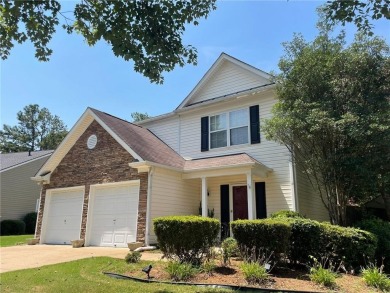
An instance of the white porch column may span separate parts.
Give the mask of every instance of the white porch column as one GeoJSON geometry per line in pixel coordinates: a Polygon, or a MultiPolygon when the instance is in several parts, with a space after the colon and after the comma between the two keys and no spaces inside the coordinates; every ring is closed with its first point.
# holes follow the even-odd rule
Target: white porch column
{"type": "Polygon", "coordinates": [[[208,201],[207,194],[207,178],[205,177],[203,177],[201,178],[202,182],[202,217],[207,217],[208,215],[208,208],[207,199],[208,201]]]}
{"type": "Polygon", "coordinates": [[[254,201],[254,191],[251,172],[249,172],[245,175],[247,175],[247,193],[248,211],[248,219],[251,220],[255,219],[254,206],[255,206],[254,201]]]}

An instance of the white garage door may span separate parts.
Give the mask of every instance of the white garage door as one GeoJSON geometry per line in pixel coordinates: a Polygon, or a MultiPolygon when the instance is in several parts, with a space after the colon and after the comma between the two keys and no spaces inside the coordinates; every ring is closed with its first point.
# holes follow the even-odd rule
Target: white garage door
{"type": "Polygon", "coordinates": [[[139,182],[134,183],[115,185],[109,184],[105,186],[95,186],[92,190],[92,201],[89,213],[89,218],[91,221],[88,226],[89,239],[88,244],[94,246],[127,247],[127,242],[136,242],[139,190],[139,182]]]}
{"type": "Polygon", "coordinates": [[[84,191],[83,189],[78,189],[76,190],[72,189],[70,190],[52,190],[48,192],[46,202],[44,213],[48,214],[43,216],[45,221],[43,235],[43,243],[54,244],[70,244],[72,240],[80,239],[80,233],[82,214],[84,191]]]}

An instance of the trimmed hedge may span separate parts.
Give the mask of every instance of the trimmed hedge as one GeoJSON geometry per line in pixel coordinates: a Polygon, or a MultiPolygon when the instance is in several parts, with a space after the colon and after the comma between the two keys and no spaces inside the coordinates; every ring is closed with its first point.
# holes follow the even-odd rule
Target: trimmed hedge
{"type": "Polygon", "coordinates": [[[194,264],[199,265],[204,257],[209,257],[210,249],[214,244],[220,230],[220,224],[218,220],[210,218],[195,216],[169,216],[154,219],[154,230],[157,237],[158,243],[161,250],[167,258],[173,259],[177,258],[181,262],[188,262],[194,264]]]}
{"type": "Polygon", "coordinates": [[[322,247],[326,248],[328,253],[333,253],[333,259],[337,261],[344,260],[345,264],[357,268],[366,263],[366,258],[373,259],[377,245],[377,239],[375,235],[367,231],[354,228],[337,226],[338,225],[332,225],[328,223],[321,223],[322,232],[321,241],[322,247]]]}
{"type": "Polygon", "coordinates": [[[329,256],[333,261],[340,262],[342,259],[347,266],[358,267],[365,264],[365,258],[373,258],[377,244],[377,239],[372,233],[354,228],[343,227],[326,223],[321,223],[313,220],[300,218],[277,218],[291,225],[290,249],[288,253],[288,257],[292,262],[307,263],[311,262],[310,255],[318,259],[324,256],[329,256]]]}
{"type": "Polygon", "coordinates": [[[364,230],[368,231],[372,233],[377,237],[378,241],[377,250],[376,248],[375,256],[378,267],[382,264],[382,257],[384,257],[384,270],[389,273],[390,271],[390,222],[382,220],[378,218],[369,218],[371,219],[366,219],[356,223],[356,226],[364,230]]]}
{"type": "Polygon", "coordinates": [[[238,243],[242,251],[249,251],[253,249],[257,252],[261,249],[268,253],[273,252],[277,255],[288,252],[289,242],[291,234],[291,229],[290,224],[278,219],[264,219],[260,220],[238,220],[231,222],[231,225],[234,236],[238,243]]]}
{"type": "Polygon", "coordinates": [[[37,218],[37,214],[36,212],[32,212],[27,214],[26,214],[23,219],[24,222],[26,226],[25,231],[28,234],[34,234],[35,232],[36,222],[37,218]]]}
{"type": "Polygon", "coordinates": [[[0,235],[21,235],[25,234],[25,228],[26,226],[24,222],[20,220],[2,220],[0,224],[0,235]]]}

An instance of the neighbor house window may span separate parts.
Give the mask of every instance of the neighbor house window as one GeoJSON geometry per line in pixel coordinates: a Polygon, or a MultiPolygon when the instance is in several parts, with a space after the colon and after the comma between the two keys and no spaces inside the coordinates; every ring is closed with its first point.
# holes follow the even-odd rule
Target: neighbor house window
{"type": "Polygon", "coordinates": [[[229,146],[234,145],[244,144],[248,143],[249,131],[248,129],[249,119],[248,109],[243,109],[239,110],[212,116],[210,116],[210,148],[216,148],[229,146]]]}

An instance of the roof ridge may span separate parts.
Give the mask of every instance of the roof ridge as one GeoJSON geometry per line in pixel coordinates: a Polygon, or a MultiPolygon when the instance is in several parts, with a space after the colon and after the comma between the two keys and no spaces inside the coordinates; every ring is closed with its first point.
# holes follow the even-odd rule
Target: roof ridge
{"type": "Polygon", "coordinates": [[[119,117],[113,115],[106,112],[101,111],[93,108],[92,107],[88,107],[90,110],[99,112],[103,114],[111,117],[116,119],[127,123],[135,126],[138,127],[139,127],[144,129],[146,129],[141,126],[131,122],[119,117]]]}

